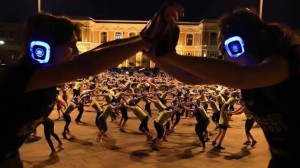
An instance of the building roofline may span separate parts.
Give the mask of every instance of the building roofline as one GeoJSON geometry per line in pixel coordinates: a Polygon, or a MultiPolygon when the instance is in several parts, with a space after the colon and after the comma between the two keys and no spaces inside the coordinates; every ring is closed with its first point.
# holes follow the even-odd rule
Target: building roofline
{"type": "MultiPolygon", "coordinates": [[[[96,23],[122,23],[139,24],[145,24],[149,21],[147,20],[99,20],[86,16],[81,16],[83,17],[77,16],[68,16],[70,19],[75,20],[88,20],[92,21],[96,23]]],[[[179,25],[198,25],[202,23],[216,23],[217,21],[218,20],[208,19],[202,19],[201,21],[197,22],[178,22],[179,25]]]]}
{"type": "Polygon", "coordinates": [[[203,19],[199,22],[202,23],[217,23],[219,21],[215,19],[203,19]]]}

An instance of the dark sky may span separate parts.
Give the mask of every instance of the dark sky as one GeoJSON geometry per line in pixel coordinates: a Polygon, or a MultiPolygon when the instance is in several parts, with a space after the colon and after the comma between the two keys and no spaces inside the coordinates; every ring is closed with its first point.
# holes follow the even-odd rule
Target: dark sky
{"type": "MultiPolygon", "coordinates": [[[[42,6],[42,10],[58,15],[75,16],[89,16],[95,19],[136,20],[149,20],[157,9],[165,0],[41,0],[42,6]]],[[[241,7],[253,7],[259,10],[259,6],[260,0],[178,0],[185,8],[185,17],[180,21],[199,21],[203,19],[218,19],[222,13],[231,11],[236,8],[241,7]]],[[[279,22],[284,23],[292,27],[300,29],[300,0],[263,0],[263,17],[265,21],[271,22],[279,22]]],[[[15,20],[23,21],[33,13],[37,11],[37,4],[38,0],[0,0],[0,21],[15,20]]]]}

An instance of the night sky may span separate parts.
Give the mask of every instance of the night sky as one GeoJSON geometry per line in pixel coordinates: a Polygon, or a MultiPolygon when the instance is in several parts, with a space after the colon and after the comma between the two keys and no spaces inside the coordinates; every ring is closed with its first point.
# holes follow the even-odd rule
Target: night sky
{"type": "MultiPolygon", "coordinates": [[[[45,11],[50,12],[56,15],[77,16],[88,16],[97,19],[128,20],[149,20],[155,12],[164,1],[165,0],[41,0],[42,5],[42,10],[45,11]]],[[[259,4],[260,0],[178,0],[185,8],[185,17],[180,21],[200,21],[203,19],[218,19],[223,13],[232,11],[234,9],[240,7],[252,7],[259,10],[259,4]]],[[[300,0],[263,0],[263,17],[265,21],[272,22],[279,22],[284,23],[294,28],[300,29],[300,0]]],[[[7,21],[15,21],[22,22],[32,14],[38,10],[37,4],[38,0],[0,0],[0,22],[7,21]]]]}

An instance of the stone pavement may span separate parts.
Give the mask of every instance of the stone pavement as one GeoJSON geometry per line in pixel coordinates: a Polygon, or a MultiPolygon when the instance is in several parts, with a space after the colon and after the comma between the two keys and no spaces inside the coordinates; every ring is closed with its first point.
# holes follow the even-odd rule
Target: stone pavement
{"type": "MultiPolygon", "coordinates": [[[[218,132],[214,130],[215,125],[211,122],[208,128],[211,140],[207,144],[206,150],[201,152],[200,143],[194,131],[195,118],[182,118],[174,133],[167,136],[168,142],[161,142],[161,151],[152,151],[148,142],[146,142],[146,136],[141,134],[138,129],[140,121],[129,110],[129,119],[125,128],[127,132],[125,133],[119,131],[118,127],[118,123],[111,123],[108,117],[108,137],[101,143],[95,141],[98,131],[95,125],[95,120],[96,112],[89,107],[85,107],[85,111],[81,120],[87,123],[84,125],[77,125],[74,120],[78,113],[77,109],[71,113],[72,121],[70,127],[70,131],[75,137],[69,140],[63,139],[61,134],[65,123],[64,120],[54,120],[58,117],[55,109],[49,117],[55,121],[55,132],[59,135],[63,142],[63,149],[59,151],[57,157],[49,157],[50,149],[44,137],[42,125],[38,127],[37,132],[40,139],[34,142],[26,143],[21,147],[20,152],[25,168],[41,168],[45,167],[50,168],[122,168],[153,168],[178,167],[183,168],[187,167],[232,168],[240,167],[247,168],[262,168],[267,167],[270,156],[267,143],[260,127],[254,127],[251,132],[258,142],[255,148],[243,145],[243,143],[246,139],[244,128],[245,118],[244,114],[232,116],[233,121],[230,121],[231,128],[229,128],[222,144],[226,149],[221,151],[214,149],[211,142],[218,132]]],[[[153,116],[148,123],[150,131],[156,136],[153,121],[157,113],[153,106],[153,116]]],[[[57,141],[52,137],[53,145],[58,146],[57,141]]]]}

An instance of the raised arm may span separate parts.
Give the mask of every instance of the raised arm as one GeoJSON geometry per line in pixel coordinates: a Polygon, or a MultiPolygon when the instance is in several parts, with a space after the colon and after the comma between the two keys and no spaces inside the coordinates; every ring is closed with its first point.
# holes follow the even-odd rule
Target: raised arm
{"type": "Polygon", "coordinates": [[[108,69],[118,65],[120,62],[142,50],[151,46],[151,43],[150,43],[139,36],[135,36],[127,39],[123,39],[117,40],[104,47],[99,46],[98,48],[78,55],[71,61],[69,61],[59,64],[44,66],[36,71],[31,78],[27,86],[27,91],[39,89],[53,86],[57,85],[77,79],[82,78],[89,76],[95,75],[108,69]],[[121,53],[115,51],[122,51],[122,55],[121,53]]]}
{"type": "Polygon", "coordinates": [[[139,35],[124,39],[120,39],[105,43],[87,52],[82,53],[78,55],[72,60],[70,59],[72,55],[78,53],[78,48],[75,46],[78,39],[74,29],[72,39],[65,44],[54,46],[52,49],[51,55],[56,57],[56,62],[42,66],[36,70],[30,78],[24,91],[31,91],[55,86],[77,79],[95,75],[106,70],[116,66],[121,62],[140,51],[148,50],[160,37],[162,35],[169,33],[173,28],[175,26],[178,19],[178,14],[177,12],[180,8],[176,5],[167,5],[160,9],[148,23],[139,35]],[[60,59],[63,55],[64,59],[60,59]]]}

